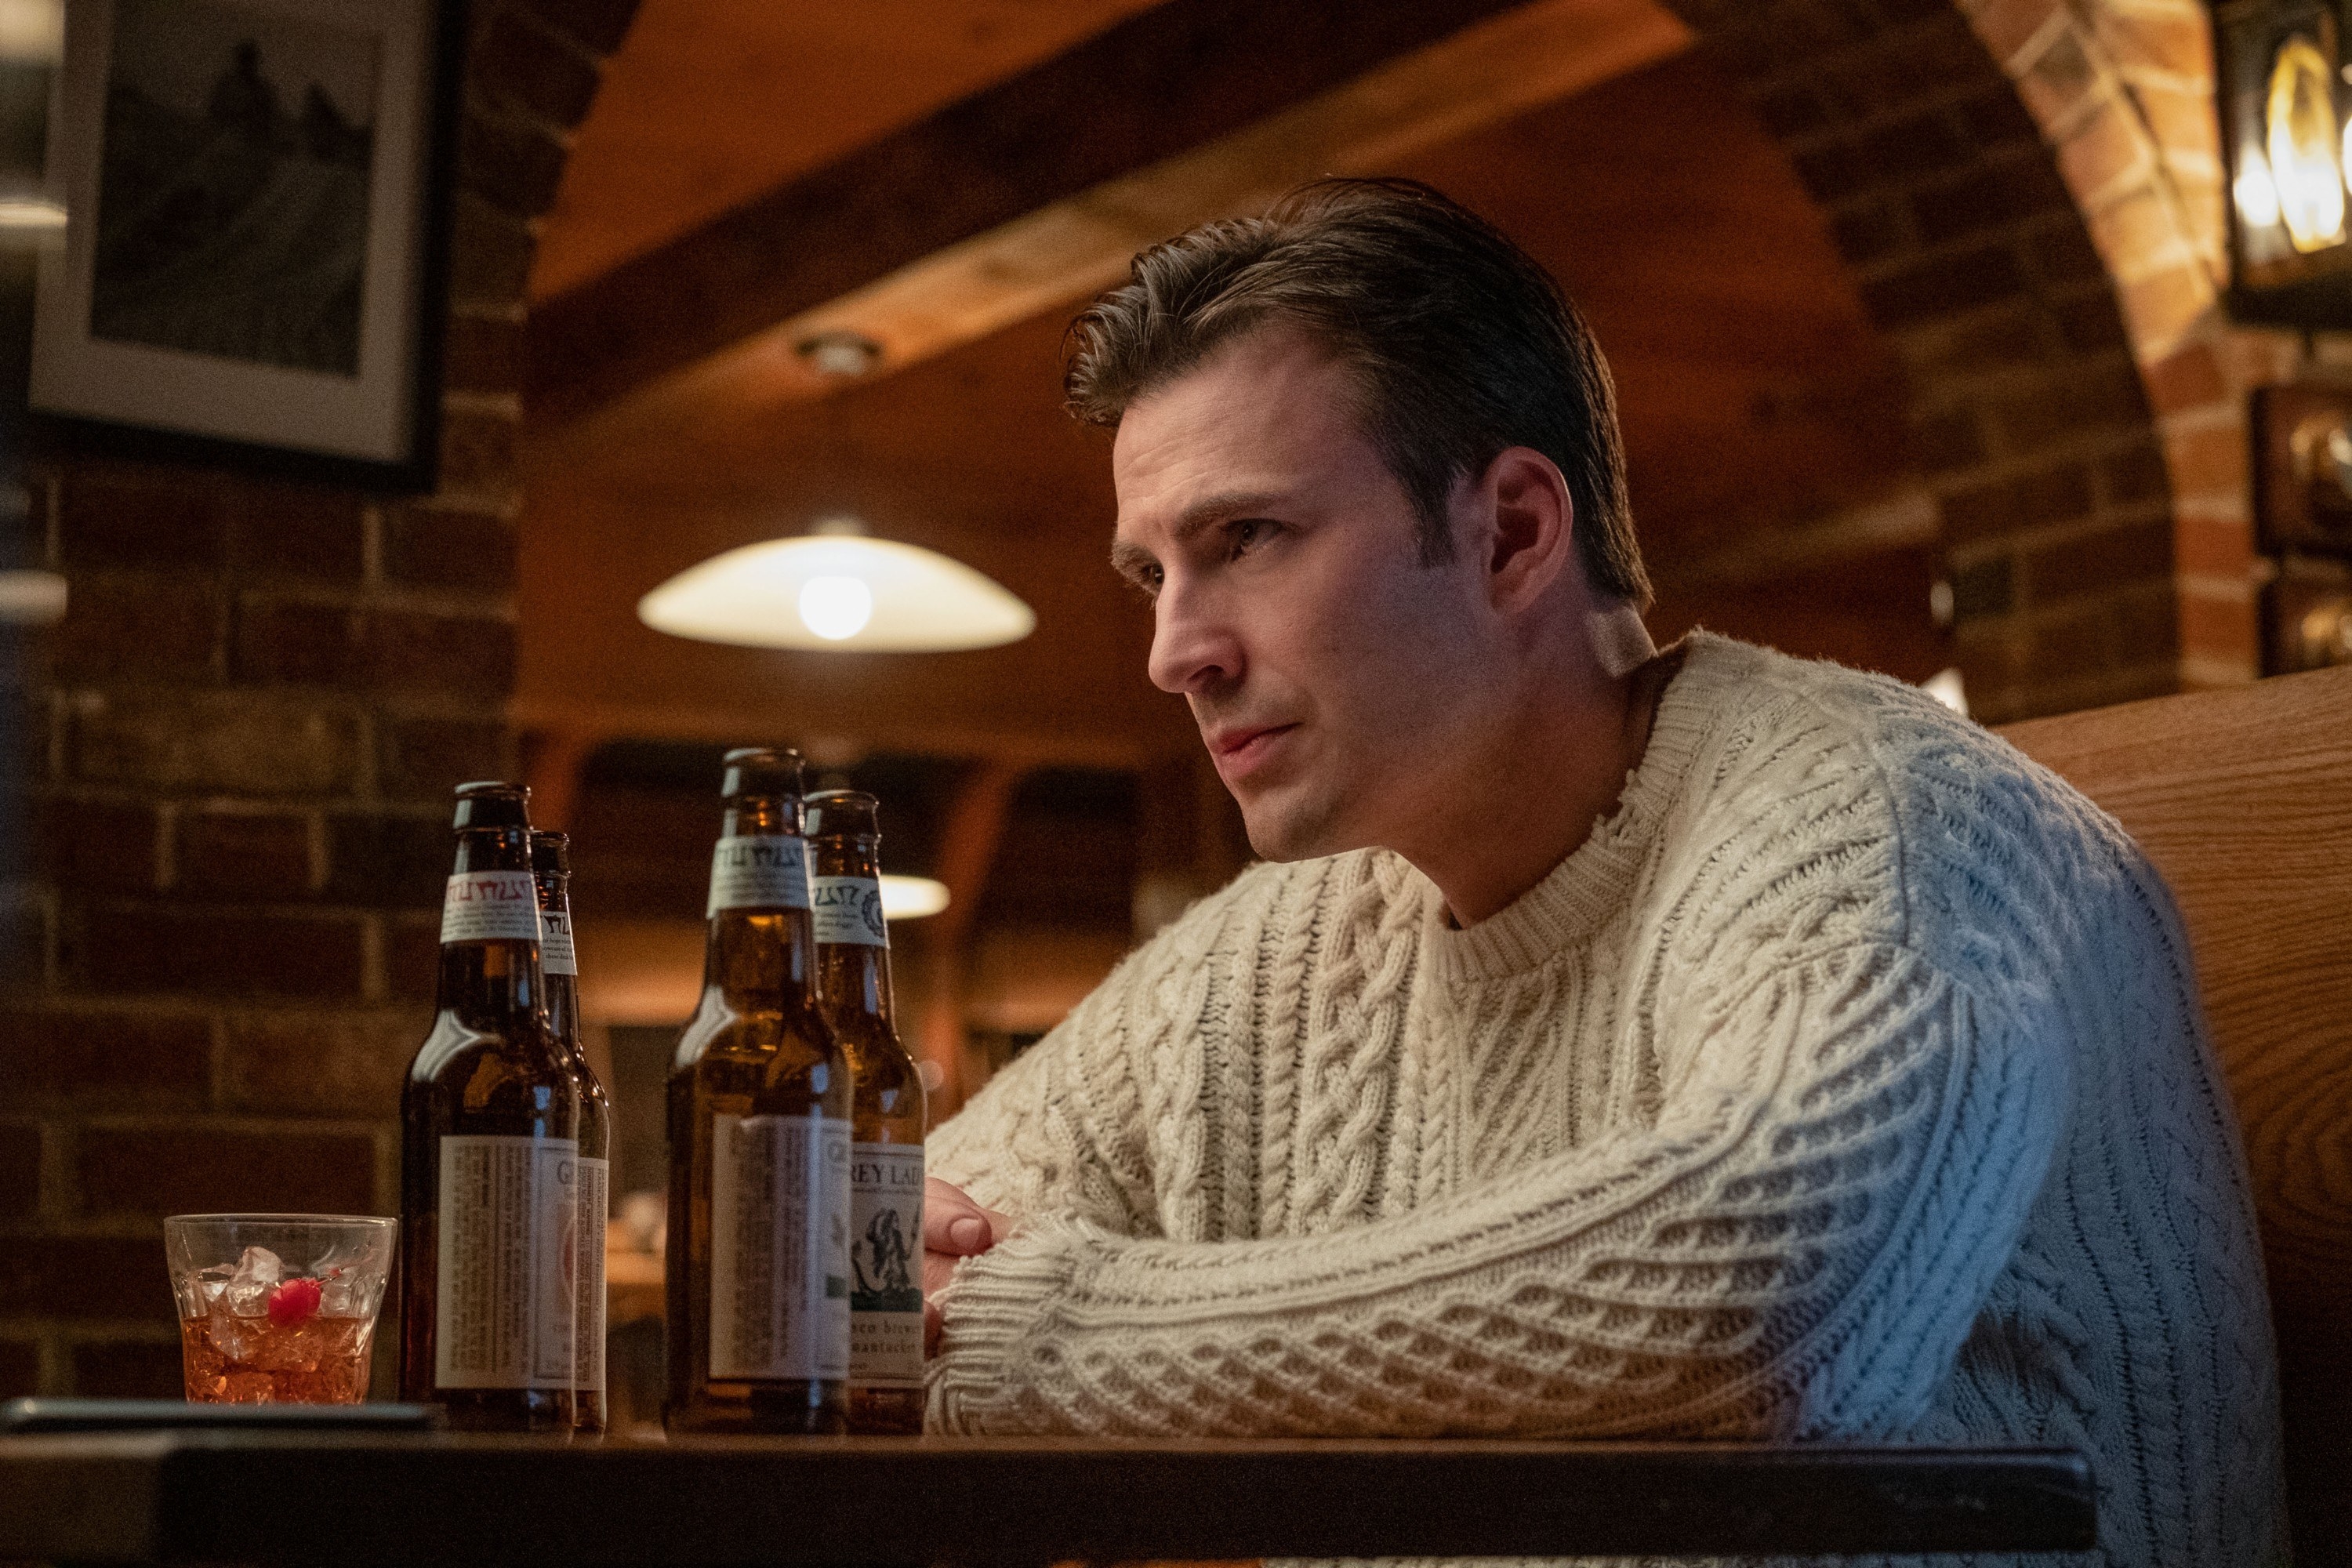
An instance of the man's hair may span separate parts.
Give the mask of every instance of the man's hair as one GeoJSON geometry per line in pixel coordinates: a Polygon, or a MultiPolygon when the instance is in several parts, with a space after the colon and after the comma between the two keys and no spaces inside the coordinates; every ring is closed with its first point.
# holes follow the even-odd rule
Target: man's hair
{"type": "Polygon", "coordinates": [[[1357,417],[1414,505],[1421,562],[1436,565],[1454,554],[1447,507],[1455,484],[1514,445],[1538,450],[1560,468],[1575,507],[1573,534],[1592,590],[1643,608],[1652,596],[1632,527],[1611,375],[1588,326],[1546,271],[1490,224],[1428,186],[1412,181],[1335,179],[1308,184],[1281,199],[1262,217],[1209,223],[1138,254],[1129,282],[1105,294],[1071,324],[1065,385],[1070,412],[1088,424],[1115,427],[1131,404],[1193,368],[1213,350],[1253,328],[1295,325],[1351,369],[1359,384],[1357,417]]]}

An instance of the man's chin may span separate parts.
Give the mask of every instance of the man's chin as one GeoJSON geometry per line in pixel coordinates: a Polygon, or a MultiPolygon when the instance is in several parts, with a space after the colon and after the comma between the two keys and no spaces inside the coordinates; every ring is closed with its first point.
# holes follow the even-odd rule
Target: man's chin
{"type": "Polygon", "coordinates": [[[1293,790],[1267,791],[1239,802],[1249,842],[1255,856],[1268,862],[1291,862],[1329,856],[1361,847],[1343,830],[1338,803],[1318,803],[1301,799],[1293,790]]]}

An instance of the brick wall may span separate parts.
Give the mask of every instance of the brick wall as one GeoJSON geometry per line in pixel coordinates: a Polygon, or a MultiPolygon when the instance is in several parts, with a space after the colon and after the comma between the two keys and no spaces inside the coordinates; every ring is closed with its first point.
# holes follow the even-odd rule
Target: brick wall
{"type": "Polygon", "coordinates": [[[475,6],[457,209],[441,487],[431,498],[386,498],[205,472],[46,458],[28,474],[37,552],[70,581],[69,614],[33,647],[26,680],[34,862],[7,890],[0,1016],[0,1392],[173,1393],[178,1366],[156,1222],[166,1213],[233,1208],[396,1213],[396,1087],[426,1023],[451,784],[516,767],[502,707],[514,673],[513,592],[523,291],[536,220],[551,200],[569,142],[636,0],[512,0],[475,6]]]}

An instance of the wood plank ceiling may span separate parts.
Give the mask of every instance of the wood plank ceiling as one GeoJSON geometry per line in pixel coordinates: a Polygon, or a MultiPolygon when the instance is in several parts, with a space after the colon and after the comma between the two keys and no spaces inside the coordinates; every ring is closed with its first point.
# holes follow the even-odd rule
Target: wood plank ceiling
{"type": "MultiPolygon", "coordinates": [[[[785,212],[846,166],[886,140],[906,146],[956,100],[1027,70],[1034,80],[1145,8],[1130,0],[823,0],[785,7],[741,0],[648,0],[579,139],[534,276],[534,359],[565,366],[593,393],[540,401],[527,428],[519,720],[540,731],[586,737],[832,739],[852,748],[1129,767],[1196,746],[1183,710],[1141,678],[1149,617],[1102,565],[1112,507],[1105,443],[1058,412],[1058,341],[1075,299],[1100,283],[1105,229],[1024,216],[967,242],[1034,258],[1006,234],[1062,236],[1021,292],[971,293],[992,271],[822,237],[900,304],[885,324],[962,313],[854,384],[814,384],[776,338],[812,307],[785,289],[757,311],[682,300],[683,366],[635,357],[617,374],[579,359],[596,300],[748,213],[785,212]],[[635,599],[671,573],[732,545],[795,531],[836,510],[974,564],[1033,604],[1040,629],[1013,647],[946,657],[793,654],[717,647],[660,637],[635,623],[635,599]]],[[[1489,215],[1556,271],[1591,316],[1620,381],[1639,527],[1663,589],[1656,626],[1669,636],[1700,616],[1724,629],[1922,679],[1946,660],[1927,608],[1933,522],[1905,465],[1901,378],[1783,156],[1725,81],[1651,0],[1546,0],[1421,47],[1407,37],[1371,77],[1333,86],[1294,71],[1284,126],[1318,127],[1335,163],[1427,178],[1489,215]],[[1497,36],[1552,38],[1556,52],[1503,84],[1473,44],[1497,36]]],[[[1239,126],[1203,150],[1128,171],[1123,205],[1038,177],[1037,212],[1244,210],[1294,176],[1298,137],[1239,126]]],[[[1167,63],[1166,92],[1229,93],[1262,108],[1282,91],[1247,92],[1243,61],[1208,48],[1167,63]]],[[[1088,136],[1080,99],[1066,135],[1088,136]]]]}

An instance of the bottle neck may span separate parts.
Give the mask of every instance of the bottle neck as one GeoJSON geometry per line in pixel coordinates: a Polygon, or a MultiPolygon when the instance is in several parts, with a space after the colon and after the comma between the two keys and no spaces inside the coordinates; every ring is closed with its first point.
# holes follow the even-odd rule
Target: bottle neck
{"type": "Polygon", "coordinates": [[[576,965],[571,929],[567,874],[541,870],[537,875],[539,905],[544,930],[541,949],[543,1004],[551,1031],[558,1040],[574,1050],[578,1049],[580,1027],[576,965]]]}
{"type": "MultiPolygon", "coordinates": [[[[771,900],[743,907],[722,907],[709,910],[704,989],[721,993],[736,1011],[772,1008],[807,1001],[815,983],[815,946],[803,872],[787,877],[737,877],[730,886],[764,888],[762,899],[776,899],[787,883],[797,881],[797,909],[771,900]]],[[[794,842],[787,856],[799,854],[800,805],[793,796],[745,796],[726,803],[721,840],[789,838],[794,842]]],[[[713,874],[715,895],[723,872],[715,863],[713,874]]]]}
{"type": "MultiPolygon", "coordinates": [[[[440,948],[436,1004],[437,1012],[452,1015],[471,1028],[487,1033],[503,1033],[518,1020],[536,1016],[545,1004],[538,940],[519,935],[485,940],[445,940],[440,948]]],[[[536,893],[530,883],[529,830],[520,827],[483,827],[459,832],[451,881],[478,873],[520,873],[536,928],[536,893]]],[[[495,885],[472,889],[477,893],[495,893],[502,890],[495,885]]],[[[445,939],[454,923],[445,909],[445,939]]],[[[484,900],[484,908],[504,908],[500,900],[484,900]]]]}
{"type": "MultiPolygon", "coordinates": [[[[820,940],[816,944],[818,989],[829,1010],[841,1016],[863,1016],[894,1030],[888,947],[883,942],[820,940]]],[[[873,884],[879,894],[878,842],[871,837],[823,836],[810,840],[812,870],[817,879],[851,879],[873,884]]],[[[847,921],[836,916],[835,929],[847,921]]]]}

